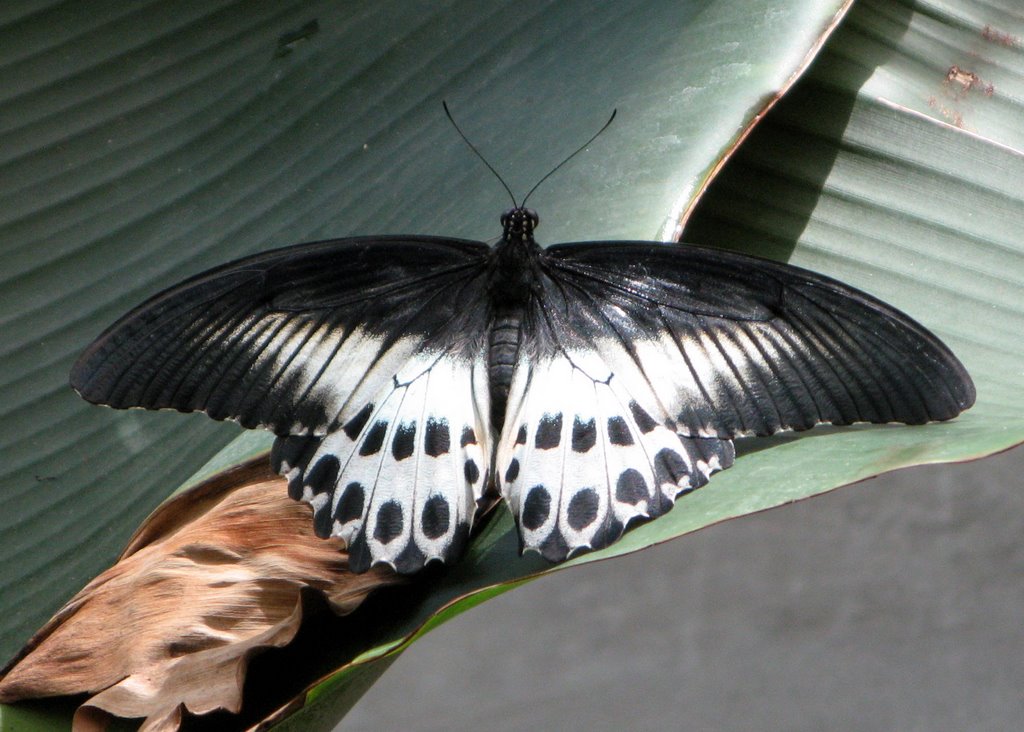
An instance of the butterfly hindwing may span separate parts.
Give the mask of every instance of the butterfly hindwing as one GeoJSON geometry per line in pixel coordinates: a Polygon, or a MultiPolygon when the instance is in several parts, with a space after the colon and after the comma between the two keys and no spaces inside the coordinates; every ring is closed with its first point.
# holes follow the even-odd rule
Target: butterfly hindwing
{"type": "Polygon", "coordinates": [[[730,466],[734,454],[731,440],[684,437],[674,431],[651,398],[650,390],[631,395],[596,353],[556,353],[518,362],[509,397],[509,407],[497,461],[502,490],[517,520],[524,549],[535,550],[551,561],[560,561],[582,551],[601,548],[615,542],[631,524],[659,516],[670,509],[678,495],[704,485],[712,472],[730,466]]]}
{"type": "Polygon", "coordinates": [[[369,402],[342,428],[322,438],[280,437],[274,454],[278,470],[288,477],[292,497],[308,502],[314,507],[314,525],[319,536],[339,536],[348,544],[350,567],[358,573],[381,561],[405,573],[416,571],[427,562],[460,555],[487,478],[488,425],[478,415],[487,414],[487,391],[471,388],[475,380],[478,385],[484,361],[442,357],[431,360],[415,359],[369,402]]]}

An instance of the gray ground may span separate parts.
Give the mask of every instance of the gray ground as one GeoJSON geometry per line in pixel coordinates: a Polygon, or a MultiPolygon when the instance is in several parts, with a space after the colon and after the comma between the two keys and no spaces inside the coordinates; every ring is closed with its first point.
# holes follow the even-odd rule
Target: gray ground
{"type": "Polygon", "coordinates": [[[370,691],[342,725],[341,730],[653,730],[949,731],[1024,730],[1024,447],[978,463],[903,471],[788,507],[730,522],[631,556],[550,576],[485,604],[437,630],[413,646],[370,691]]]}

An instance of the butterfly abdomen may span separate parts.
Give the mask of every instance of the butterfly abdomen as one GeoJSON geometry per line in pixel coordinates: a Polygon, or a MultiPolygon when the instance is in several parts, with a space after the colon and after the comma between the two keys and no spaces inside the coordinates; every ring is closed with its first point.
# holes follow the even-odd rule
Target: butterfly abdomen
{"type": "Polygon", "coordinates": [[[509,391],[519,350],[520,341],[522,310],[514,309],[501,313],[494,318],[489,332],[488,351],[488,379],[491,409],[491,423],[496,430],[500,431],[504,420],[509,391]]]}
{"type": "Polygon", "coordinates": [[[537,222],[536,214],[523,208],[516,208],[502,216],[503,238],[491,253],[488,268],[488,294],[490,302],[487,361],[491,425],[499,433],[503,426],[510,388],[522,338],[522,322],[526,308],[538,291],[541,250],[531,234],[537,222]]]}

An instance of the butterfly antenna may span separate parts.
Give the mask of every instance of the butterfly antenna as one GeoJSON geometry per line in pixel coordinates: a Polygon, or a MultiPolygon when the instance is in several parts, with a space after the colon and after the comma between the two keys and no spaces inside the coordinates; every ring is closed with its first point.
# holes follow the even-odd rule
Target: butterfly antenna
{"type": "Polygon", "coordinates": [[[466,144],[495,176],[509,194],[514,208],[518,208],[515,197],[511,190],[504,180],[491,164],[484,157],[472,142],[466,136],[455,121],[445,101],[443,99],[442,103],[444,110],[449,120],[458,133],[466,144]]]}
{"type": "Polygon", "coordinates": [[[525,196],[521,205],[525,207],[527,200],[538,187],[568,162],[587,147],[611,125],[617,114],[617,109],[613,109],[611,116],[603,126],[588,140],[574,152],[566,158],[535,184],[525,196]]]}

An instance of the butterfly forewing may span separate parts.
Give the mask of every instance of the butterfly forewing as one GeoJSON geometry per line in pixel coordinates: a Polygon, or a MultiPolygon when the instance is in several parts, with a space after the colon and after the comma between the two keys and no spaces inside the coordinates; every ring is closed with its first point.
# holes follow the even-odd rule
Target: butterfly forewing
{"type": "Polygon", "coordinates": [[[341,428],[312,443],[307,438],[279,437],[275,455],[276,469],[288,478],[291,495],[313,505],[315,529],[320,536],[338,535],[348,544],[350,567],[358,573],[381,561],[394,565],[400,572],[413,572],[429,561],[458,555],[465,541],[486,480],[489,430],[481,415],[488,415],[487,391],[470,388],[485,367],[482,358],[469,360],[444,356],[415,360],[341,428]]]}
{"type": "Polygon", "coordinates": [[[482,298],[480,273],[489,249],[481,243],[421,237],[332,240],[286,248],[250,257],[210,271],[159,294],[108,329],[83,353],[72,370],[71,384],[87,400],[116,407],[174,408],[184,411],[205,411],[217,419],[232,418],[247,427],[264,426],[284,435],[300,424],[303,431],[326,432],[359,389],[374,390],[373,381],[389,379],[413,353],[425,348],[437,352],[451,350],[444,337],[453,331],[472,333],[486,329],[483,313],[460,305],[454,293],[471,300],[482,298]]]}
{"type": "Polygon", "coordinates": [[[681,435],[728,438],[745,435],[768,435],[786,429],[805,429],[819,423],[900,422],[916,424],[953,417],[974,402],[974,386],[962,365],[934,335],[896,309],[831,279],[795,267],[722,251],[687,246],[612,242],[558,245],[545,251],[548,276],[558,287],[546,289],[545,310],[558,315],[551,321],[567,343],[602,354],[610,370],[632,390],[648,390],[681,435]]]}

